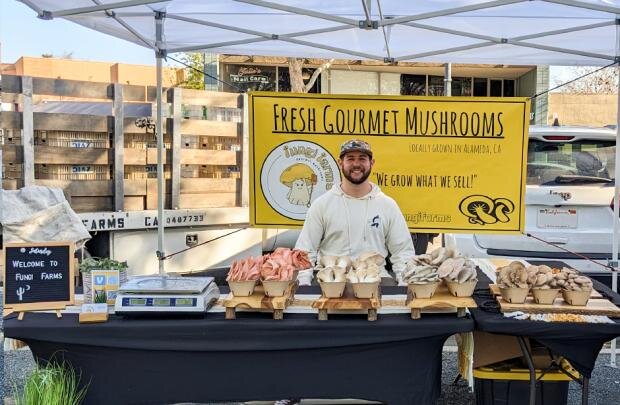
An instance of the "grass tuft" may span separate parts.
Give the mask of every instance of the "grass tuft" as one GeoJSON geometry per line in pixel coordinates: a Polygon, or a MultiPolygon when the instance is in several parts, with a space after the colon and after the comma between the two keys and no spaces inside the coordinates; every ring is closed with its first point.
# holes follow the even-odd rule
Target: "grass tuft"
{"type": "MultiPolygon", "coordinates": [[[[48,363],[45,367],[39,366],[28,377],[24,385],[23,392],[16,397],[16,405],[79,405],[82,401],[86,393],[87,387],[79,388],[78,386],[80,378],[68,364],[48,363]]],[[[13,391],[17,392],[17,388],[13,391]]]]}

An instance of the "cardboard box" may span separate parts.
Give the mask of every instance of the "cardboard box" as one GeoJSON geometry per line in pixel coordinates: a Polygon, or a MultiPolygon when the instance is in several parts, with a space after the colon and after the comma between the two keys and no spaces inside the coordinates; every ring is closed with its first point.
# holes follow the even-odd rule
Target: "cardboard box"
{"type": "MultiPolygon", "coordinates": [[[[547,369],[551,365],[553,358],[550,354],[548,349],[544,347],[536,347],[531,349],[532,359],[534,368],[539,370],[543,369],[547,369]]],[[[527,367],[527,361],[524,356],[522,360],[523,364],[527,367]]]]}
{"type": "Polygon", "coordinates": [[[473,331],[474,343],[473,368],[481,367],[503,361],[521,357],[523,354],[516,337],[507,335],[493,334],[485,332],[473,331]]]}

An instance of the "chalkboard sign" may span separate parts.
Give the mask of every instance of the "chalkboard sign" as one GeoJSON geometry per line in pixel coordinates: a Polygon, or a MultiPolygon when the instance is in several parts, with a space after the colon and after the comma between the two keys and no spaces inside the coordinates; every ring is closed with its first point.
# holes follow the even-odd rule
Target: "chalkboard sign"
{"type": "Polygon", "coordinates": [[[4,291],[4,306],[16,312],[32,310],[53,309],[61,309],[74,303],[74,250],[72,242],[46,242],[42,243],[9,243],[5,244],[4,291]]]}

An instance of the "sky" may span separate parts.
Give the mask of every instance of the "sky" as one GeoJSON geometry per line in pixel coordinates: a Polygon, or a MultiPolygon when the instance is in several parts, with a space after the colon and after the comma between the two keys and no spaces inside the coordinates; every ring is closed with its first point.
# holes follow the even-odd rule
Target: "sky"
{"type": "MultiPolygon", "coordinates": [[[[0,0],[0,63],[13,63],[22,56],[28,56],[39,57],[43,54],[51,54],[56,57],[60,57],[70,54],[73,59],[138,64],[155,65],[155,60],[153,51],[120,39],[105,35],[61,19],[46,21],[37,18],[35,12],[23,4],[15,0],[0,0]]],[[[552,66],[550,70],[550,87],[569,80],[576,75],[571,68],[552,66]]]]}
{"type": "Polygon", "coordinates": [[[13,63],[22,56],[28,56],[39,57],[43,54],[51,54],[58,57],[71,53],[73,59],[97,61],[117,62],[154,65],[156,60],[153,51],[123,40],[118,39],[61,19],[56,19],[49,21],[38,19],[35,12],[23,4],[14,0],[0,0],[0,62],[7,63],[13,63]]]}

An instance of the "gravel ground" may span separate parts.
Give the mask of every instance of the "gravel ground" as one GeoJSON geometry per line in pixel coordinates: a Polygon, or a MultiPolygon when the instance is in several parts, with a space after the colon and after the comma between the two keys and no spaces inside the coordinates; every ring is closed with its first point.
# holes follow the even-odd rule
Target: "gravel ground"
{"type": "MultiPolygon", "coordinates": [[[[609,355],[603,354],[598,359],[591,381],[589,401],[589,405],[601,405],[620,404],[620,369],[609,367],[609,355]]],[[[437,405],[466,405],[474,403],[474,396],[469,391],[464,381],[453,384],[457,374],[456,353],[452,352],[443,352],[442,393],[437,405]]],[[[4,388],[6,393],[11,393],[14,387],[21,387],[27,375],[34,366],[34,362],[30,351],[26,349],[5,352],[5,373],[4,388]]],[[[568,405],[580,405],[580,386],[576,383],[570,383],[568,405]]],[[[302,401],[303,405],[310,405],[312,401],[302,401]]],[[[620,355],[617,361],[620,365],[620,355]]]]}

